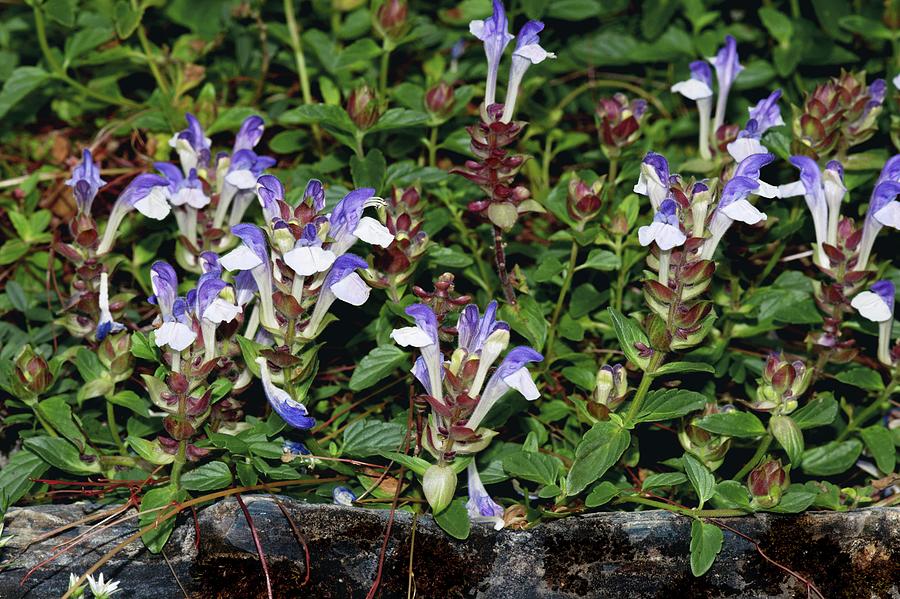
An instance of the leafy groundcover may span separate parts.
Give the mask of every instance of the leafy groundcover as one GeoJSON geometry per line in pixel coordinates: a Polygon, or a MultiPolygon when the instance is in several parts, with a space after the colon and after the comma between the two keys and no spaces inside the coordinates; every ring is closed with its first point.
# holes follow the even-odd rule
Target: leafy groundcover
{"type": "MultiPolygon", "coordinates": [[[[710,0],[652,1],[547,0],[438,2],[378,1],[26,0],[0,15],[0,262],[1,514],[11,506],[88,499],[109,505],[96,518],[138,518],[142,541],[153,553],[163,549],[179,515],[225,497],[274,492],[319,502],[431,514],[448,535],[465,540],[473,524],[520,530],[585,511],[663,509],[691,518],[690,565],[697,577],[708,570],[724,542],[720,517],[894,505],[898,489],[900,348],[894,323],[900,195],[900,4],[826,0],[771,2],[758,9],[710,0]]],[[[67,597],[128,594],[101,572],[113,552],[72,577],[67,597]]]]}

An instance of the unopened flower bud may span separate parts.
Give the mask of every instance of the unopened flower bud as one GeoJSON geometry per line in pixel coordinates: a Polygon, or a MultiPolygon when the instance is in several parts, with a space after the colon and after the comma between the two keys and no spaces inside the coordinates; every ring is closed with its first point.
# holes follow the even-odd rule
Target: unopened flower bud
{"type": "Polygon", "coordinates": [[[125,331],[115,334],[106,336],[98,348],[98,357],[103,365],[109,370],[114,382],[119,382],[130,377],[133,368],[134,358],[131,352],[131,334],[125,331]]]}
{"type": "Polygon", "coordinates": [[[425,106],[428,111],[433,114],[440,117],[447,117],[452,110],[455,102],[455,96],[453,87],[445,82],[441,81],[426,92],[424,100],[425,106]]]}
{"type": "Polygon", "coordinates": [[[685,450],[704,463],[710,470],[715,471],[724,461],[725,456],[730,448],[731,438],[726,436],[711,433],[696,425],[702,418],[708,415],[725,411],[732,406],[725,406],[721,408],[714,404],[707,404],[703,411],[692,417],[683,419],[678,433],[679,442],[685,450]]]}
{"type": "Polygon", "coordinates": [[[596,385],[592,397],[593,402],[604,405],[611,411],[615,411],[626,398],[628,387],[626,373],[624,367],[620,363],[613,366],[605,365],[600,368],[596,376],[596,385]]]}
{"type": "Polygon", "coordinates": [[[600,123],[600,136],[602,148],[608,157],[616,157],[620,155],[622,149],[631,145],[640,137],[640,124],[646,114],[647,104],[645,100],[639,99],[630,101],[624,94],[618,93],[611,98],[602,98],[599,102],[596,110],[600,123]]]}
{"type": "Polygon", "coordinates": [[[444,510],[450,503],[454,496],[457,483],[457,475],[449,465],[443,464],[436,464],[430,466],[426,471],[423,477],[422,485],[425,496],[435,515],[444,510]]]}
{"type": "Polygon", "coordinates": [[[780,460],[768,459],[752,470],[747,478],[747,484],[753,498],[752,503],[756,506],[765,509],[771,509],[779,504],[784,490],[790,485],[786,470],[782,466],[780,460]]]}
{"type": "Polygon", "coordinates": [[[359,129],[366,130],[370,128],[377,122],[381,115],[381,107],[375,91],[366,84],[353,90],[348,97],[346,107],[347,112],[351,119],[359,129]]]}
{"type": "Polygon", "coordinates": [[[47,362],[43,357],[33,351],[30,345],[26,345],[19,353],[15,361],[15,371],[17,379],[26,390],[34,394],[39,395],[48,389],[53,382],[53,377],[47,362]]]}
{"type": "Polygon", "coordinates": [[[407,16],[408,8],[406,2],[399,0],[385,0],[377,10],[374,16],[374,23],[376,32],[382,37],[395,42],[404,36],[409,27],[407,16]]]}
{"type": "Polygon", "coordinates": [[[568,187],[567,209],[570,216],[575,220],[581,223],[587,222],[594,218],[599,212],[602,205],[602,201],[600,196],[603,186],[603,179],[596,181],[592,186],[588,186],[584,181],[577,177],[573,177],[570,181],[568,187]]]}

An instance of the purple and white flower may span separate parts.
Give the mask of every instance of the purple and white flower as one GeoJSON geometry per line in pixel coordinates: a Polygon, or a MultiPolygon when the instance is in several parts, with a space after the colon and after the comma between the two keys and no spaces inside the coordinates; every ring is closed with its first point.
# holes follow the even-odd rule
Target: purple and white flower
{"type": "Polygon", "coordinates": [[[884,279],[874,283],[868,291],[864,291],[856,295],[851,302],[851,306],[857,310],[863,317],[879,324],[879,336],[878,357],[879,361],[888,366],[892,365],[889,346],[890,346],[896,290],[894,283],[890,280],[884,279]]]}
{"type": "Polygon", "coordinates": [[[112,316],[110,309],[109,299],[108,276],[108,272],[102,272],[100,278],[98,303],[99,309],[99,316],[96,331],[96,337],[97,341],[102,341],[107,335],[121,331],[125,329],[124,325],[115,321],[112,316]]]}
{"type": "Polygon", "coordinates": [[[532,362],[539,362],[543,361],[543,356],[532,348],[525,346],[517,346],[509,352],[490,378],[481,394],[478,404],[468,420],[467,427],[475,431],[497,401],[510,390],[514,389],[520,393],[529,401],[534,401],[540,397],[540,393],[531,377],[526,365],[532,362]]]}
{"type": "Polygon", "coordinates": [[[649,151],[642,162],[639,178],[633,189],[635,193],[649,197],[654,211],[658,211],[662,202],[670,195],[670,181],[669,166],[666,158],[659,154],[649,151]]]}
{"type": "Polygon", "coordinates": [[[431,396],[439,400],[443,398],[442,382],[443,378],[443,357],[440,351],[438,332],[437,318],[431,308],[423,304],[414,304],[407,307],[405,312],[415,320],[416,326],[404,327],[392,330],[390,337],[401,347],[414,347],[419,349],[421,354],[414,365],[412,372],[431,396]]]}
{"type": "Polygon", "coordinates": [[[750,155],[766,153],[769,151],[760,143],[761,136],[772,127],[784,125],[778,102],[783,92],[778,89],[749,109],[749,118],[744,129],[740,131],[736,140],[728,144],[727,149],[729,153],[736,162],[741,162],[750,155]]]}
{"type": "Polygon", "coordinates": [[[216,356],[215,331],[219,324],[232,321],[242,312],[242,308],[235,303],[233,289],[215,273],[207,273],[200,277],[195,292],[190,296],[194,301],[194,314],[199,321],[205,352],[205,361],[213,360],[216,356]]]}
{"type": "Polygon", "coordinates": [[[236,248],[221,258],[220,263],[222,267],[230,272],[235,271],[250,271],[256,284],[260,297],[261,324],[268,329],[277,330],[279,326],[275,313],[272,292],[273,287],[272,268],[269,256],[268,247],[263,231],[255,225],[245,223],[232,226],[231,233],[239,238],[242,243],[236,248]]]}
{"type": "Polygon", "coordinates": [[[202,127],[194,115],[187,113],[185,117],[188,124],[187,128],[175,134],[169,141],[169,146],[175,149],[179,157],[183,172],[187,176],[192,169],[205,169],[209,164],[211,142],[210,138],[206,137],[202,127]]]}
{"type": "Polygon", "coordinates": [[[812,216],[818,249],[816,255],[817,262],[826,267],[829,263],[824,247],[824,243],[836,246],[841,203],[846,190],[843,181],[843,167],[838,161],[830,161],[824,170],[820,170],[815,161],[805,156],[792,156],[790,162],[800,170],[800,179],[792,183],[779,186],[779,196],[783,198],[803,195],[812,216]]]}
{"type": "Polygon", "coordinates": [[[555,54],[548,52],[540,46],[539,35],[545,25],[539,21],[529,21],[520,29],[516,42],[516,47],[513,52],[511,65],[501,122],[509,123],[514,115],[519,88],[525,73],[531,65],[540,63],[549,58],[556,58],[555,54]]]}
{"type": "Polygon", "coordinates": [[[725,39],[725,44],[714,57],[708,59],[715,69],[718,85],[718,91],[715,115],[713,125],[713,135],[724,122],[730,88],[739,74],[744,68],[739,62],[736,40],[729,34],[725,39]]]}
{"type": "Polygon", "coordinates": [[[136,176],[120,195],[112,209],[102,238],[97,251],[98,254],[105,254],[110,250],[114,241],[118,228],[126,214],[135,209],[145,216],[157,220],[163,220],[170,212],[168,198],[169,181],[165,178],[154,174],[144,173],[136,176]]]}
{"type": "Polygon", "coordinates": [[[695,61],[690,64],[691,75],[689,79],[678,82],[671,87],[671,91],[679,93],[689,99],[696,101],[700,120],[699,131],[698,149],[702,158],[709,160],[711,156],[710,147],[710,133],[709,129],[712,107],[712,74],[709,64],[704,61],[695,61]]]}
{"type": "Polygon", "coordinates": [[[900,155],[895,155],[887,161],[873,190],[863,226],[862,238],[859,245],[859,251],[855,270],[865,270],[876,238],[882,227],[886,226],[896,229],[900,229],[900,203],[895,199],[900,192],[900,155]]]}
{"type": "Polygon", "coordinates": [[[767,219],[766,215],[753,206],[747,199],[752,194],[760,195],[761,188],[766,194],[770,192],[769,188],[762,189],[763,185],[759,178],[759,168],[775,159],[771,154],[749,156],[738,166],[733,177],[727,182],[723,188],[721,197],[712,216],[709,227],[710,237],[704,242],[701,257],[707,260],[712,259],[719,242],[735,220],[747,224],[754,225],[767,219]]]}
{"type": "Polygon", "coordinates": [[[508,31],[508,24],[503,3],[499,0],[493,0],[493,14],[490,19],[470,21],[469,27],[471,34],[483,42],[488,65],[487,74],[484,106],[488,107],[495,103],[497,78],[500,64],[505,48],[514,37],[508,31]]]}
{"type": "Polygon", "coordinates": [[[174,300],[170,317],[164,320],[154,332],[154,341],[157,347],[168,347],[174,351],[172,366],[173,371],[178,371],[180,362],[180,352],[191,346],[196,339],[197,335],[192,326],[188,313],[187,301],[183,297],[179,297],[174,300]]]}
{"type": "Polygon", "coordinates": [[[468,490],[468,499],[466,505],[470,521],[475,522],[484,522],[492,524],[495,530],[501,530],[505,524],[503,517],[504,511],[502,507],[493,500],[487,492],[480,478],[474,458],[467,466],[468,490]]]}
{"type": "Polygon", "coordinates": [[[669,267],[672,249],[684,244],[687,237],[681,229],[681,225],[677,213],[677,203],[672,199],[666,199],[661,204],[659,209],[654,216],[653,222],[649,225],[640,227],[638,231],[639,242],[645,247],[655,242],[659,249],[659,282],[663,285],[668,285],[669,267]]]}
{"type": "Polygon", "coordinates": [[[369,296],[371,290],[361,277],[356,273],[356,269],[366,269],[368,265],[365,260],[353,254],[345,254],[338,257],[324,279],[309,322],[304,330],[304,337],[311,339],[318,335],[320,327],[325,316],[333,303],[337,299],[355,306],[359,306],[365,303],[369,296]]]}
{"type": "Polygon", "coordinates": [[[275,386],[272,380],[267,361],[263,356],[255,358],[260,371],[260,377],[266,397],[273,410],[289,425],[300,430],[307,430],[315,427],[315,418],[309,415],[308,411],[303,404],[293,399],[288,392],[275,386]]]}
{"type": "Polygon", "coordinates": [[[264,121],[259,115],[252,115],[244,120],[236,136],[233,151],[234,154],[242,150],[252,150],[260,141],[264,132],[264,121]]]}
{"type": "Polygon", "coordinates": [[[384,205],[384,201],[374,195],[376,190],[370,188],[361,188],[350,192],[337,204],[329,217],[330,230],[328,235],[334,240],[329,249],[336,256],[340,256],[346,252],[360,239],[367,243],[385,248],[393,242],[394,237],[386,227],[374,218],[362,215],[365,208],[384,205]]]}
{"type": "Polygon", "coordinates": [[[107,183],[100,176],[99,165],[94,161],[90,150],[84,148],[82,161],[73,169],[71,178],[65,181],[66,185],[72,187],[75,198],[78,214],[90,215],[93,201],[99,190],[107,183]]]}
{"type": "Polygon", "coordinates": [[[332,492],[333,504],[352,507],[353,502],[357,500],[357,496],[349,488],[342,486],[336,486],[332,492]]]}

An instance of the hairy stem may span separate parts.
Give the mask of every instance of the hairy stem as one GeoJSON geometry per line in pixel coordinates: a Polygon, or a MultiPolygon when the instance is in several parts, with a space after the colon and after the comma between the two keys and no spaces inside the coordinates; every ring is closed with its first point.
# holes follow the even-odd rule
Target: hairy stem
{"type": "Polygon", "coordinates": [[[546,356],[545,363],[549,366],[552,357],[553,349],[553,344],[555,340],[560,316],[569,290],[571,286],[577,262],[578,252],[578,243],[573,239],[570,251],[569,259],[567,264],[565,277],[559,293],[555,307],[551,319],[547,341],[545,345],[546,349],[546,356]]]}
{"type": "Polygon", "coordinates": [[[768,432],[759,445],[756,451],[750,459],[731,479],[737,481],[741,480],[762,460],[771,444],[773,438],[768,432]]]}
{"type": "Polygon", "coordinates": [[[654,351],[649,363],[643,374],[634,398],[625,417],[626,422],[633,422],[639,413],[645,398],[655,377],[654,372],[661,364],[665,356],[664,352],[654,351]]]}
{"type": "Polygon", "coordinates": [[[106,397],[106,405],[107,423],[110,434],[119,451],[123,456],[127,456],[128,452],[121,438],[118,426],[115,417],[114,408],[114,404],[106,397]]]}
{"type": "Polygon", "coordinates": [[[516,296],[507,271],[505,251],[501,228],[497,225],[493,225],[494,239],[494,247],[496,264],[506,300],[511,305],[516,305],[516,296]]]}
{"type": "MultiPolygon", "coordinates": [[[[284,0],[283,4],[288,31],[300,82],[302,96],[305,104],[309,105],[313,103],[308,73],[299,30],[295,16],[294,0],[284,0]]],[[[312,131],[318,151],[321,155],[322,144],[321,137],[321,131],[318,124],[312,124],[312,131]]]]}

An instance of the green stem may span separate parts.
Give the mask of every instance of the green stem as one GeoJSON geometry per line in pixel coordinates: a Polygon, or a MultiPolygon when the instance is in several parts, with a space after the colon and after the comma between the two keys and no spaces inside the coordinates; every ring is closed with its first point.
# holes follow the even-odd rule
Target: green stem
{"type": "Polygon", "coordinates": [[[545,345],[546,349],[546,355],[545,364],[549,367],[552,360],[553,346],[556,336],[558,323],[566,297],[571,286],[577,262],[578,252],[578,243],[573,239],[565,275],[551,319],[547,341],[545,345]]]}
{"type": "Polygon", "coordinates": [[[654,351],[649,363],[643,374],[634,398],[631,403],[625,417],[625,421],[629,423],[633,422],[639,413],[643,402],[655,377],[654,373],[661,364],[665,356],[664,352],[654,351]]]}
{"type": "Polygon", "coordinates": [[[176,489],[180,488],[180,480],[182,471],[186,461],[186,448],[187,442],[183,440],[180,440],[176,456],[170,474],[170,482],[176,489]]]}
{"type": "MultiPolygon", "coordinates": [[[[300,82],[302,97],[305,104],[309,105],[313,103],[308,73],[299,30],[295,17],[294,0],[284,0],[283,4],[288,31],[300,82]]],[[[318,124],[312,124],[312,131],[318,149],[321,154],[321,132],[318,124]]]]}
{"type": "Polygon", "coordinates": [[[861,425],[874,415],[887,406],[890,397],[898,387],[898,379],[895,377],[885,388],[874,401],[864,408],[857,414],[852,416],[846,428],[837,436],[837,441],[843,441],[854,431],[859,429],[861,425]]]}
{"type": "Polygon", "coordinates": [[[753,456],[749,460],[732,478],[732,480],[739,481],[749,474],[749,473],[760,461],[764,456],[770,446],[773,438],[768,432],[761,442],[753,456]]]}
{"type": "Polygon", "coordinates": [[[618,173],[618,159],[614,157],[610,159],[610,161],[607,180],[610,186],[609,193],[607,196],[610,199],[614,199],[614,197],[617,185],[616,186],[616,181],[618,173]]]}
{"type": "Polygon", "coordinates": [[[127,456],[128,452],[121,438],[118,426],[115,419],[114,408],[114,404],[107,398],[106,403],[107,425],[114,442],[122,455],[127,456]]]}
{"type": "MultiPolygon", "coordinates": [[[[622,311],[625,282],[626,268],[620,267],[617,272],[613,307],[618,311],[622,311]]],[[[620,264],[622,264],[623,256],[623,236],[619,234],[615,235],[614,252],[618,259],[620,264]]]]}
{"type": "Polygon", "coordinates": [[[748,513],[738,509],[709,509],[705,510],[689,508],[681,506],[669,504],[664,502],[638,496],[625,496],[617,499],[614,503],[634,503],[649,506],[688,516],[699,518],[713,518],[742,516],[748,513]]]}
{"type": "Polygon", "coordinates": [[[162,93],[167,95],[169,92],[169,88],[158,67],[151,51],[151,48],[143,26],[139,26],[137,32],[140,43],[147,62],[153,76],[162,93]]]}
{"type": "Polygon", "coordinates": [[[438,142],[439,127],[435,126],[431,128],[428,146],[428,164],[431,168],[436,166],[436,157],[438,142]]]}
{"type": "Polygon", "coordinates": [[[52,72],[53,76],[65,82],[72,87],[84,94],[106,103],[131,108],[139,107],[140,104],[124,98],[113,98],[85,86],[67,75],[63,66],[58,63],[49,46],[46,35],[46,30],[43,13],[39,7],[35,6],[33,10],[35,19],[35,26],[39,44],[43,55],[52,72]]]}
{"type": "Polygon", "coordinates": [[[33,407],[33,411],[38,421],[47,433],[52,437],[59,437],[58,433],[54,430],[47,420],[42,415],[39,405],[35,404],[33,407]]]}
{"type": "Polygon", "coordinates": [[[388,76],[390,59],[390,54],[393,48],[393,45],[386,38],[383,43],[379,74],[379,90],[381,98],[385,98],[387,93],[388,76]]]}

